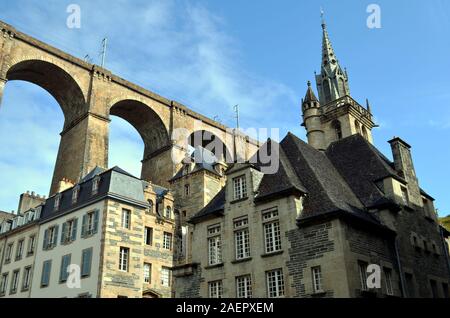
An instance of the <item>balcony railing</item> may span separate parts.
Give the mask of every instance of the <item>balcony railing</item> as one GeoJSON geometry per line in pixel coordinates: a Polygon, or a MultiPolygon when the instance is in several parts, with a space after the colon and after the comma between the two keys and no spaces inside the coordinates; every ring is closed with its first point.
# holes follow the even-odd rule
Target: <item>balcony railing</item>
{"type": "Polygon", "coordinates": [[[332,110],[337,109],[344,106],[349,105],[353,106],[354,108],[364,116],[369,118],[372,116],[370,112],[365,108],[362,106],[351,97],[347,95],[335,100],[330,102],[322,106],[322,112],[325,114],[332,110]]]}

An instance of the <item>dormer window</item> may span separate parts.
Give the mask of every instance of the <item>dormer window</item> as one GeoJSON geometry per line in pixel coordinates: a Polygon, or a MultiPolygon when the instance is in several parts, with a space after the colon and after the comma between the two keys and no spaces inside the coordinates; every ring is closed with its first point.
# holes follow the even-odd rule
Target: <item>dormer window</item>
{"type": "Polygon", "coordinates": [[[93,179],[92,184],[92,195],[96,195],[98,193],[99,189],[100,182],[101,178],[98,176],[97,176],[93,179]]]}
{"type": "Polygon", "coordinates": [[[60,207],[61,198],[61,194],[57,194],[55,197],[54,202],[54,211],[58,211],[60,207]]]}
{"type": "Polygon", "coordinates": [[[72,196],[72,204],[76,204],[78,200],[80,189],[80,188],[81,187],[77,186],[73,189],[72,196]]]}
{"type": "Polygon", "coordinates": [[[165,217],[169,219],[171,218],[171,215],[172,211],[170,206],[167,206],[165,212],[165,217]]]}
{"type": "Polygon", "coordinates": [[[154,205],[152,200],[148,200],[149,207],[148,209],[149,213],[153,213],[153,211],[154,205]]]}
{"type": "Polygon", "coordinates": [[[42,206],[39,206],[35,208],[34,219],[35,220],[39,219],[41,214],[42,208],[42,206]]]}
{"type": "Polygon", "coordinates": [[[246,180],[245,175],[243,175],[233,179],[233,186],[234,200],[239,200],[247,197],[247,191],[246,180]]]}

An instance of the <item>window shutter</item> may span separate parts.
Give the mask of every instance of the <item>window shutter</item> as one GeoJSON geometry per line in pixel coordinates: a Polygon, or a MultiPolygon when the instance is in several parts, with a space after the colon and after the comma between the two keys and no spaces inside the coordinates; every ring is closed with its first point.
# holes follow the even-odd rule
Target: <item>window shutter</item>
{"type": "Polygon", "coordinates": [[[71,240],[74,241],[76,240],[77,232],[77,227],[78,219],[74,219],[73,221],[72,232],[70,235],[71,235],[71,240]]]}
{"type": "Polygon", "coordinates": [[[57,246],[58,235],[59,225],[56,225],[54,231],[54,238],[53,245],[54,247],[57,246]]]}
{"type": "Polygon", "coordinates": [[[48,287],[49,283],[51,268],[51,263],[50,261],[46,261],[45,263],[44,261],[44,266],[42,275],[41,284],[48,287]]]}
{"type": "Polygon", "coordinates": [[[93,234],[96,234],[98,229],[99,215],[99,210],[97,210],[99,209],[95,210],[94,215],[94,221],[93,230],[93,234]]]}
{"type": "Polygon", "coordinates": [[[81,236],[83,239],[86,235],[87,218],[87,217],[86,213],[84,216],[83,214],[82,223],[82,229],[81,236]]]}
{"type": "Polygon", "coordinates": [[[67,226],[67,222],[65,222],[64,224],[63,222],[62,228],[61,243],[62,246],[65,242],[65,238],[67,237],[67,230],[68,232],[67,226]]]}
{"type": "Polygon", "coordinates": [[[89,276],[91,271],[92,253],[92,249],[87,249],[83,251],[82,262],[82,270],[81,274],[83,277],[88,276],[89,276]]]}
{"type": "Polygon", "coordinates": [[[48,245],[48,230],[49,229],[45,230],[44,235],[43,246],[43,250],[46,250],[48,245]]]}

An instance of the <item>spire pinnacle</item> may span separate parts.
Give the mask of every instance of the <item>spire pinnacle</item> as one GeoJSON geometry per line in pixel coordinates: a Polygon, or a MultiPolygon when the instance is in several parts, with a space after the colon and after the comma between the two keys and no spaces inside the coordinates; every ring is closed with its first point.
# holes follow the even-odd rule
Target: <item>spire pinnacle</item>
{"type": "Polygon", "coordinates": [[[325,29],[326,29],[326,25],[324,17],[324,11],[322,7],[320,9],[321,14],[322,28],[325,29]]]}

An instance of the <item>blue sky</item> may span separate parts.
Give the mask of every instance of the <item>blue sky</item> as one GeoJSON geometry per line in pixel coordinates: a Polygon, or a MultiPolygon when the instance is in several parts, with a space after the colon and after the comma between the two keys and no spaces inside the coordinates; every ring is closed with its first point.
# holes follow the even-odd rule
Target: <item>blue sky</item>
{"type": "MultiPolygon", "coordinates": [[[[109,40],[106,67],[116,74],[164,96],[178,101],[210,117],[216,116],[226,125],[234,126],[232,106],[239,103],[241,109],[241,127],[281,128],[281,138],[289,131],[306,138],[300,123],[300,101],[306,91],[306,82],[314,79],[314,71],[320,71],[321,38],[320,7],[324,8],[330,36],[341,65],[348,68],[351,95],[362,104],[369,97],[379,127],[373,132],[376,146],[391,158],[388,140],[398,135],[411,144],[420,184],[433,196],[442,215],[450,214],[450,197],[447,192],[450,173],[448,166],[450,155],[450,89],[448,74],[450,67],[450,2],[446,0],[346,1],[261,0],[257,1],[203,1],[199,0],[115,1],[12,1],[1,0],[0,19],[41,40],[81,58],[88,53],[96,64],[100,63],[99,52],[102,38],[107,36],[109,40]],[[381,9],[382,29],[367,29],[367,5],[377,3],[381,9]],[[68,29],[66,8],[71,2],[81,6],[81,29],[68,29]]],[[[56,157],[63,120],[62,112],[52,97],[39,87],[23,82],[9,82],[6,87],[0,112],[0,177],[5,185],[0,188],[0,209],[9,211],[17,208],[18,195],[28,189],[47,195],[56,157]]],[[[143,145],[136,131],[124,121],[113,117],[111,128],[110,165],[118,165],[139,176],[143,145]]]]}

